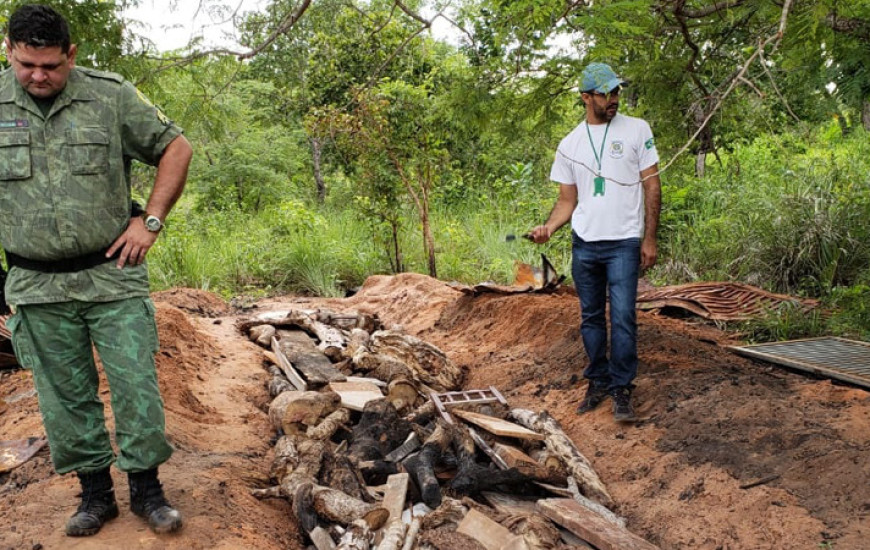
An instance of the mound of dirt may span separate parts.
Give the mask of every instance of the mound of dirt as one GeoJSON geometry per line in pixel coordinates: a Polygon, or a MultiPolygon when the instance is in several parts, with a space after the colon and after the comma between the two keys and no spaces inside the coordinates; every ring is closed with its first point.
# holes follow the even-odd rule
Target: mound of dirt
{"type": "MultiPolygon", "coordinates": [[[[582,391],[583,348],[578,336],[579,310],[576,297],[567,291],[550,295],[466,296],[442,282],[417,274],[371,277],[357,295],[349,299],[275,298],[258,302],[258,310],[327,307],[338,311],[359,310],[378,314],[381,319],[437,346],[466,371],[466,389],[497,386],[513,406],[549,410],[595,467],[633,531],[665,549],[745,549],[817,548],[825,542],[842,549],[863,548],[870,534],[870,468],[866,459],[870,446],[870,393],[740,358],[723,348],[735,338],[703,323],[639,313],[640,370],[635,395],[642,422],[632,426],[614,424],[608,403],[582,417],[573,413],[582,391]]],[[[45,451],[12,473],[0,475],[0,524],[0,548],[31,548],[38,543],[47,548],[303,548],[285,500],[254,500],[248,490],[267,486],[273,433],[264,411],[269,400],[261,350],[234,330],[235,316],[219,297],[200,291],[177,289],[157,295],[161,349],[157,359],[161,388],[166,404],[168,434],[178,451],[160,471],[170,499],[185,513],[185,528],[178,536],[155,536],[126,510],[126,478],[114,471],[123,514],[89,540],[71,540],[62,535],[63,524],[76,506],[76,478],[53,474],[45,451]]],[[[7,400],[0,427],[4,440],[41,435],[41,426],[28,372],[0,373],[0,396],[7,400]]]]}

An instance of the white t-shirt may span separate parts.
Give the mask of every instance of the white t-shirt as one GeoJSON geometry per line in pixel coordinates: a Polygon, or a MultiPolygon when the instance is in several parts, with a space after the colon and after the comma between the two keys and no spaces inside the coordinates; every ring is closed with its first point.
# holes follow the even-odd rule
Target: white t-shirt
{"type": "Polygon", "coordinates": [[[606,124],[589,125],[584,121],[560,142],[549,177],[557,183],[576,185],[578,192],[578,204],[572,215],[572,229],[585,241],[615,240],[642,237],[644,230],[644,195],[639,172],[656,164],[659,160],[651,129],[643,119],[617,114],[611,121],[608,129],[606,124]],[[597,185],[595,179],[599,173],[605,180],[597,185]],[[600,173],[596,153],[600,158],[600,173]]]}

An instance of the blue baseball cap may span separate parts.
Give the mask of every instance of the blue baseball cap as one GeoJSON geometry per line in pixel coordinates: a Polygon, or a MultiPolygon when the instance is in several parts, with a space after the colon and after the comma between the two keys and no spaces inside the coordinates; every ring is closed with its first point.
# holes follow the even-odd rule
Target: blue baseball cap
{"type": "Polygon", "coordinates": [[[595,92],[605,94],[610,92],[619,87],[628,84],[621,77],[617,76],[610,66],[604,63],[589,63],[581,73],[581,83],[580,88],[581,92],[595,92]]]}

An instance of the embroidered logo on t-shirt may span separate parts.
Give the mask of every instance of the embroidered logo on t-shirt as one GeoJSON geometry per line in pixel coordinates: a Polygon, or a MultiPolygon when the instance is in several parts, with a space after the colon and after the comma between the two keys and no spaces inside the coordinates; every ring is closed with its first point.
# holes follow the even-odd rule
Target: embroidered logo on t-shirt
{"type": "Polygon", "coordinates": [[[624,144],[622,140],[612,140],[610,147],[610,153],[609,153],[612,158],[622,158],[624,154],[624,144]]]}
{"type": "Polygon", "coordinates": [[[649,138],[645,143],[645,148],[648,150],[652,149],[654,146],[654,138],[649,138]]]}

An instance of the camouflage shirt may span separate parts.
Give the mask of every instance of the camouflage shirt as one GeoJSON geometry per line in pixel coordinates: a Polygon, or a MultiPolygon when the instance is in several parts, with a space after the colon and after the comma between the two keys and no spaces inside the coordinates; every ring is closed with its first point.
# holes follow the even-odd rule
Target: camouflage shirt
{"type": "MultiPolygon", "coordinates": [[[[164,150],[181,132],[131,84],[118,75],[76,67],[71,71],[66,85],[45,117],[33,100],[17,81],[11,69],[0,73],[0,244],[6,250],[31,260],[52,261],[75,257],[108,247],[125,229],[129,219],[131,202],[130,173],[132,159],[151,165],[158,164],[164,150]]],[[[73,300],[101,302],[148,295],[148,277],[145,265],[117,268],[113,261],[75,273],[44,273],[15,267],[10,270],[6,286],[6,300],[13,305],[62,302],[73,300]]]]}

